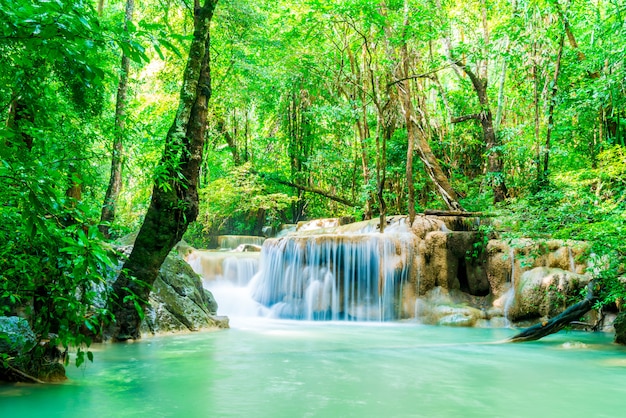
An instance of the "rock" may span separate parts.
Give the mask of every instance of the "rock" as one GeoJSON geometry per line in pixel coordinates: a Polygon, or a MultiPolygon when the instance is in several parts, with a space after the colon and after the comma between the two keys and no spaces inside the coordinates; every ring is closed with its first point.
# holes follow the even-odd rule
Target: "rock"
{"type": "Polygon", "coordinates": [[[249,244],[240,244],[240,245],[232,251],[237,252],[261,252],[262,247],[261,245],[249,244]]]}
{"type": "Polygon", "coordinates": [[[5,354],[11,357],[6,368],[0,361],[0,381],[17,381],[32,382],[37,381],[56,382],[66,380],[65,368],[59,361],[62,354],[57,347],[50,346],[47,342],[40,343],[42,351],[38,350],[32,350],[37,344],[37,338],[25,319],[17,316],[10,317],[0,317],[0,354],[5,354]],[[37,358],[32,355],[37,351],[37,358]]]}
{"type": "Polygon", "coordinates": [[[483,318],[483,313],[479,310],[475,308],[467,306],[457,306],[441,305],[433,309],[433,314],[438,318],[437,323],[439,325],[454,326],[463,326],[470,327],[475,325],[478,320],[483,318]]]}
{"type": "Polygon", "coordinates": [[[438,321],[437,325],[448,326],[456,326],[471,327],[475,325],[476,321],[474,317],[461,314],[458,313],[456,314],[447,315],[443,317],[438,321]]]}
{"type": "Polygon", "coordinates": [[[513,301],[508,311],[509,319],[515,321],[543,317],[552,317],[562,312],[574,301],[581,289],[589,283],[590,277],[555,268],[538,267],[523,273],[515,285],[515,292],[513,301]]]}
{"type": "Polygon", "coordinates": [[[423,323],[450,326],[463,326],[468,327],[475,326],[480,320],[488,318],[485,312],[464,303],[457,303],[457,295],[449,293],[445,288],[438,287],[428,292],[423,298],[417,299],[415,306],[415,314],[423,323]]]}
{"type": "Polygon", "coordinates": [[[626,312],[620,312],[617,316],[613,323],[615,331],[615,337],[614,341],[619,344],[626,345],[626,312]]]}
{"type": "Polygon", "coordinates": [[[228,328],[228,318],[216,317],[217,309],[217,304],[212,294],[202,287],[202,282],[199,275],[195,273],[192,269],[174,250],[168,256],[161,267],[159,274],[153,285],[153,289],[149,298],[150,305],[147,309],[144,321],[142,325],[142,333],[148,332],[152,334],[191,331],[214,328],[228,328]]]}
{"type": "Polygon", "coordinates": [[[36,345],[36,337],[26,320],[16,316],[10,317],[0,317],[0,353],[5,353],[11,356],[15,356],[20,355],[29,351],[36,345]]]}

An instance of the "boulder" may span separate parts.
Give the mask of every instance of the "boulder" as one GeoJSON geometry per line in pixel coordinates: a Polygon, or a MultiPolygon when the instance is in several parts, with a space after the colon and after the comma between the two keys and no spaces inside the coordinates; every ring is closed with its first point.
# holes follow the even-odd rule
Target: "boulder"
{"type": "Polygon", "coordinates": [[[445,288],[437,287],[427,293],[424,297],[417,299],[415,307],[415,314],[420,321],[427,324],[435,325],[472,327],[476,325],[478,321],[487,318],[484,312],[461,301],[457,292],[448,292],[445,288]]]}
{"type": "Polygon", "coordinates": [[[575,301],[580,292],[591,280],[590,276],[581,275],[557,268],[537,267],[531,270],[524,272],[516,282],[514,292],[510,295],[513,299],[508,310],[508,318],[514,321],[545,317],[551,317],[559,314],[575,301]]]}
{"type": "Polygon", "coordinates": [[[5,317],[0,317],[0,353],[8,354],[10,356],[15,356],[20,355],[29,351],[37,344],[36,337],[26,320],[17,316],[5,317]]]}
{"type": "Polygon", "coordinates": [[[39,350],[38,356],[34,357],[33,353],[38,350],[32,350],[37,344],[37,338],[25,319],[17,316],[10,317],[0,317],[0,355],[6,355],[9,359],[6,365],[0,361],[0,381],[47,382],[58,382],[66,379],[65,369],[59,361],[61,357],[61,353],[57,347],[50,346],[46,341],[40,343],[43,353],[39,350]]]}
{"type": "Polygon", "coordinates": [[[614,341],[619,344],[626,345],[626,312],[620,312],[617,316],[613,323],[615,331],[615,337],[614,341]]]}
{"type": "Polygon", "coordinates": [[[195,273],[192,269],[174,250],[168,256],[161,267],[159,274],[153,285],[153,289],[149,298],[149,306],[146,310],[146,314],[142,326],[142,333],[149,333],[153,334],[192,331],[215,328],[228,328],[228,318],[216,316],[217,310],[217,303],[210,292],[202,287],[202,282],[199,275],[195,273]]]}

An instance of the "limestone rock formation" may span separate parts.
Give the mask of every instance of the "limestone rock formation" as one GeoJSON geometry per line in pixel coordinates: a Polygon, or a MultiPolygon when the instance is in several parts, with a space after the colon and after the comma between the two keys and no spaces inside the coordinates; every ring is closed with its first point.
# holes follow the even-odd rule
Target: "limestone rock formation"
{"type": "Polygon", "coordinates": [[[508,318],[514,321],[554,316],[560,313],[573,303],[580,292],[589,282],[591,277],[577,274],[559,268],[537,267],[522,274],[515,286],[514,298],[508,310],[508,318]]]}
{"type": "MultiPolygon", "coordinates": [[[[182,241],[170,253],[162,265],[149,297],[149,305],[146,310],[141,326],[142,335],[195,331],[203,329],[209,329],[228,328],[228,318],[217,316],[217,303],[210,292],[203,288],[201,278],[181,256],[194,250],[182,241]]],[[[115,248],[122,254],[129,255],[132,248],[132,237],[123,239],[126,245],[115,248]]]]}

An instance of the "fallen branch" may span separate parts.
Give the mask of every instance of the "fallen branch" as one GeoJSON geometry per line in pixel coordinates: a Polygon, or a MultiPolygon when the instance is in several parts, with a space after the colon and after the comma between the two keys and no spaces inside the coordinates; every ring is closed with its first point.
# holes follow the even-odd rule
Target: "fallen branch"
{"type": "Polygon", "coordinates": [[[595,281],[592,280],[587,287],[587,294],[584,300],[573,305],[555,317],[547,321],[539,323],[528,328],[515,335],[507,340],[509,342],[522,342],[538,340],[546,336],[557,332],[574,322],[579,320],[584,315],[592,309],[597,299],[593,292],[595,281]]]}
{"type": "Polygon", "coordinates": [[[6,366],[10,371],[24,379],[23,382],[35,383],[44,384],[45,382],[22,371],[8,364],[5,364],[5,368],[6,366]]]}
{"type": "Polygon", "coordinates": [[[482,212],[472,212],[456,211],[434,210],[424,210],[424,215],[439,216],[447,216],[470,217],[480,217],[484,216],[482,212]]]}
{"type": "Polygon", "coordinates": [[[329,192],[319,189],[295,183],[285,180],[269,176],[265,174],[261,173],[255,173],[267,180],[280,184],[291,187],[293,187],[306,192],[314,193],[350,207],[360,206],[356,203],[335,195],[329,192]]]}
{"type": "Polygon", "coordinates": [[[482,119],[483,115],[479,113],[477,114],[471,114],[458,117],[452,117],[450,122],[454,124],[464,122],[470,120],[474,120],[472,119],[478,120],[482,119]]]}

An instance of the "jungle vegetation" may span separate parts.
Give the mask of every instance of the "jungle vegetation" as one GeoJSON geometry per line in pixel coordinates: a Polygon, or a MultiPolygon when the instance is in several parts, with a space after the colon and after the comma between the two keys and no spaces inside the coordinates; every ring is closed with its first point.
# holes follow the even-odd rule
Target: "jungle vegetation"
{"type": "MultiPolygon", "coordinates": [[[[113,290],[106,284],[114,264],[111,243],[149,223],[151,209],[173,225],[164,237],[153,231],[138,246],[162,258],[181,236],[197,248],[208,245],[219,234],[260,234],[261,228],[313,218],[346,216],[359,219],[437,209],[480,212],[501,218],[505,235],[590,241],[590,257],[597,261],[594,276],[603,283],[602,305],[618,303],[626,292],[618,278],[624,274],[626,207],[626,4],[623,0],[380,0],[223,0],[218,1],[165,0],[0,0],[0,315],[26,315],[39,339],[67,346],[85,347],[115,318],[141,308],[149,279],[140,275],[146,264],[160,265],[158,260],[132,255],[126,281],[113,290]],[[102,300],[102,288],[119,295],[114,307],[102,300]],[[160,236],[159,248],[149,247],[160,236]]],[[[120,339],[136,337],[132,327],[118,332],[120,339]]],[[[79,350],[77,363],[93,355],[79,350]]]]}

